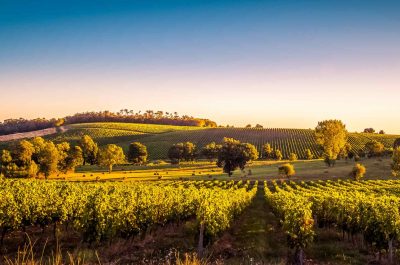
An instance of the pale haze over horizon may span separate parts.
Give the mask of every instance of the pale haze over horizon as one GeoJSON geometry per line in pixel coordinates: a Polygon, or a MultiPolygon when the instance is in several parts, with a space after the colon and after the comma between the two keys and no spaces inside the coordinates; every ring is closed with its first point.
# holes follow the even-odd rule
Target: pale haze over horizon
{"type": "Polygon", "coordinates": [[[124,108],[136,110],[161,110],[214,120],[219,124],[241,126],[258,123],[268,127],[301,128],[314,128],[318,121],[326,119],[342,119],[350,131],[360,131],[368,127],[400,135],[400,1],[157,1],[0,1],[0,121],[11,118],[61,117],[79,112],[104,110],[117,111],[124,108]]]}

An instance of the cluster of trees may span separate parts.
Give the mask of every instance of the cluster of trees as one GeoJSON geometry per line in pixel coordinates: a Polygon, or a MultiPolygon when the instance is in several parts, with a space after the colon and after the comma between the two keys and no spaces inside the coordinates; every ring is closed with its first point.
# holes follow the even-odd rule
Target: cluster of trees
{"type": "MultiPolygon", "coordinates": [[[[364,131],[364,133],[375,133],[376,132],[374,128],[365,128],[364,131]]],[[[379,133],[380,134],[385,134],[384,130],[380,130],[379,133]]]]}
{"type": "Polygon", "coordinates": [[[64,172],[73,171],[75,167],[83,163],[83,149],[79,146],[75,146],[71,148],[70,144],[66,142],[56,144],[51,141],[45,141],[42,137],[37,137],[31,141],[23,140],[12,146],[11,150],[2,150],[0,162],[1,173],[6,176],[15,177],[33,177],[42,174],[47,177],[58,172],[64,172]]]}
{"type": "Polygon", "coordinates": [[[65,124],[83,123],[94,122],[122,122],[135,123],[158,124],[173,125],[188,126],[211,127],[217,127],[217,124],[213,121],[206,119],[196,118],[191,116],[185,115],[180,116],[177,112],[169,113],[171,112],[156,111],[148,110],[144,112],[139,111],[135,113],[133,110],[123,109],[116,113],[108,111],[92,112],[79,113],[72,116],[65,117],[65,124]]]}
{"type": "Polygon", "coordinates": [[[0,122],[0,135],[5,135],[15,133],[32,131],[44,129],[54,127],[56,123],[57,125],[58,120],[56,119],[49,119],[40,118],[29,120],[21,118],[19,119],[7,119],[3,121],[5,122],[0,122]]]}
{"type": "MultiPolygon", "coordinates": [[[[263,128],[263,126],[259,124],[256,124],[254,127],[254,128],[261,129],[263,128]]],[[[252,125],[250,124],[248,124],[244,127],[247,128],[252,128],[252,125]]]]}
{"type": "MultiPolygon", "coordinates": [[[[86,164],[103,166],[108,167],[110,173],[114,165],[126,163],[126,158],[122,148],[114,144],[109,144],[99,148],[96,142],[88,135],[84,135],[80,140],[78,144],[72,147],[68,142],[64,142],[56,144],[51,141],[47,141],[40,137],[37,137],[30,141],[26,140],[21,141],[12,146],[10,150],[2,150],[0,161],[1,174],[10,177],[33,177],[41,174],[47,177],[53,174],[73,172],[77,166],[86,164]]],[[[137,142],[130,143],[128,154],[128,162],[135,164],[142,164],[146,162],[148,155],[146,146],[137,142]]]]}
{"type": "Polygon", "coordinates": [[[158,124],[188,126],[211,127],[217,127],[217,123],[208,119],[197,118],[186,115],[179,116],[177,112],[170,113],[168,112],[148,110],[144,112],[136,112],[126,109],[124,109],[116,113],[108,111],[78,113],[73,115],[58,119],[49,119],[41,118],[29,120],[21,118],[19,119],[8,119],[3,122],[0,122],[0,135],[10,134],[20,132],[25,132],[43,129],[60,126],[64,124],[86,123],[95,122],[120,122],[135,123],[158,124]]]}
{"type": "Polygon", "coordinates": [[[222,144],[217,144],[212,142],[205,146],[202,150],[198,151],[196,145],[190,142],[173,144],[168,151],[168,157],[173,164],[179,164],[180,161],[192,161],[201,155],[212,161],[216,160],[217,166],[223,168],[224,172],[231,176],[233,171],[239,168],[243,171],[246,164],[250,161],[258,159],[259,154],[254,145],[247,143],[242,143],[239,141],[232,138],[224,138],[222,144]]]}

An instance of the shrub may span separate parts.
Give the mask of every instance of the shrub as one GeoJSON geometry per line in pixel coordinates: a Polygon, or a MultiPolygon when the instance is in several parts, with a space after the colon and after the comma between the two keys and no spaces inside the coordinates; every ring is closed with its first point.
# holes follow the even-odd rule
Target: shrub
{"type": "Polygon", "coordinates": [[[298,158],[296,154],[295,153],[291,153],[289,156],[289,160],[292,161],[296,161],[298,158]]]}
{"type": "Polygon", "coordinates": [[[288,163],[284,164],[278,168],[279,170],[279,174],[285,175],[288,179],[289,178],[295,174],[295,170],[293,165],[288,163]]]}
{"type": "Polygon", "coordinates": [[[357,163],[353,168],[350,174],[351,177],[355,179],[354,180],[358,181],[363,178],[365,173],[366,173],[366,167],[359,163],[357,163]]]}

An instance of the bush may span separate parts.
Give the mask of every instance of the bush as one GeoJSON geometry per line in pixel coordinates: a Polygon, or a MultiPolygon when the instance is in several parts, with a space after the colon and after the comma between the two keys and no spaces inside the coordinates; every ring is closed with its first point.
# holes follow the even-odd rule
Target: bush
{"type": "Polygon", "coordinates": [[[293,165],[288,163],[284,164],[278,168],[279,172],[279,174],[285,175],[288,179],[289,178],[295,174],[295,170],[293,165]]]}
{"type": "Polygon", "coordinates": [[[296,154],[295,153],[291,153],[289,156],[289,160],[292,161],[296,161],[298,158],[296,154]]]}
{"type": "Polygon", "coordinates": [[[363,178],[365,173],[366,173],[366,167],[359,163],[357,163],[353,168],[350,174],[350,175],[354,180],[358,181],[363,178]]]}

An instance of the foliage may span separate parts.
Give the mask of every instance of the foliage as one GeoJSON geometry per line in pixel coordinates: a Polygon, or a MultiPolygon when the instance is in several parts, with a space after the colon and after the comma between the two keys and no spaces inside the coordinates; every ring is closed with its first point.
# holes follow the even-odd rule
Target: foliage
{"type": "Polygon", "coordinates": [[[98,145],[93,140],[89,135],[83,135],[79,142],[79,146],[81,147],[83,154],[84,165],[88,163],[92,165],[96,164],[99,151],[98,145]]]}
{"type": "Polygon", "coordinates": [[[370,157],[381,156],[383,153],[385,149],[384,145],[381,143],[375,140],[369,141],[371,142],[366,143],[365,148],[368,156],[370,157]]]}
{"type": "Polygon", "coordinates": [[[295,172],[294,165],[293,165],[289,163],[285,163],[287,164],[284,164],[278,167],[279,173],[280,174],[284,175],[288,178],[289,178],[295,174],[295,172]]]}
{"type": "Polygon", "coordinates": [[[350,175],[353,179],[357,181],[361,180],[366,172],[366,167],[359,163],[356,163],[356,164],[353,168],[350,174],[350,175]]]}
{"type": "Polygon", "coordinates": [[[110,144],[100,149],[99,156],[98,160],[100,165],[108,167],[111,174],[112,170],[112,169],[115,164],[121,164],[125,162],[125,156],[123,151],[122,148],[114,144],[110,144]]]}
{"type": "Polygon", "coordinates": [[[187,142],[183,143],[179,143],[172,145],[168,151],[168,157],[171,161],[172,164],[179,164],[181,160],[190,161],[194,161],[197,155],[196,145],[190,142],[187,142]]]}
{"type": "Polygon", "coordinates": [[[68,225],[72,232],[79,234],[85,242],[97,242],[112,239],[118,237],[127,238],[146,233],[148,229],[174,222],[178,223],[182,220],[194,219],[203,225],[205,234],[210,237],[214,237],[230,226],[235,218],[251,201],[257,189],[257,183],[251,188],[249,183],[217,181],[203,181],[186,183],[178,182],[148,183],[130,182],[86,183],[13,180],[1,180],[0,185],[0,228],[2,232],[22,231],[23,227],[36,226],[45,227],[51,225],[68,225]]]}
{"type": "Polygon", "coordinates": [[[306,149],[305,159],[306,158],[307,160],[311,160],[315,157],[314,156],[311,151],[310,149],[306,149]]]}
{"type": "Polygon", "coordinates": [[[364,131],[364,133],[375,133],[375,129],[371,128],[365,128],[364,131]]]}
{"type": "Polygon", "coordinates": [[[298,159],[297,154],[293,153],[292,152],[289,156],[289,160],[292,161],[297,161],[298,159]]]}
{"type": "Polygon", "coordinates": [[[275,150],[274,158],[279,161],[282,160],[283,156],[280,150],[278,149],[275,150]]]}
{"type": "Polygon", "coordinates": [[[265,158],[268,159],[272,159],[274,156],[273,150],[274,151],[270,144],[271,143],[267,143],[262,146],[262,153],[263,153],[265,158]]]}
{"type": "Polygon", "coordinates": [[[46,142],[44,146],[38,155],[39,168],[39,172],[44,174],[47,178],[50,175],[58,172],[58,164],[61,158],[59,152],[57,148],[53,142],[49,141],[50,142],[46,142]]]}
{"type": "Polygon", "coordinates": [[[209,160],[212,161],[216,160],[218,158],[218,154],[222,146],[215,143],[216,142],[212,142],[208,144],[202,149],[201,154],[209,160]]]}
{"type": "Polygon", "coordinates": [[[334,165],[334,160],[336,160],[338,156],[345,146],[347,142],[347,131],[345,126],[342,121],[336,120],[324,120],[326,121],[319,122],[317,127],[315,129],[315,135],[317,143],[318,143],[323,151],[324,156],[325,160],[329,166],[334,165]]]}
{"type": "Polygon", "coordinates": [[[148,156],[147,147],[141,143],[139,142],[134,142],[129,145],[128,156],[128,161],[135,164],[145,164],[147,161],[148,156]]]}
{"type": "Polygon", "coordinates": [[[392,171],[394,176],[398,176],[400,173],[400,146],[393,150],[392,160],[392,164],[391,165],[392,171]]]}
{"type": "Polygon", "coordinates": [[[239,141],[232,138],[224,138],[222,146],[219,152],[218,157],[217,166],[222,167],[224,172],[231,176],[233,171],[239,168],[242,170],[244,169],[246,164],[250,161],[258,159],[258,152],[256,148],[252,144],[246,143],[242,143],[239,141]]]}

